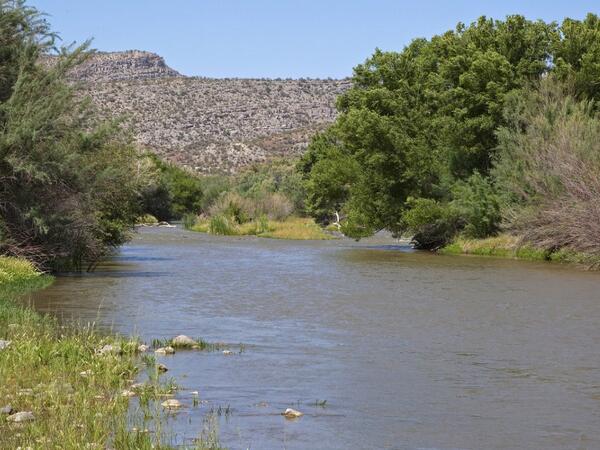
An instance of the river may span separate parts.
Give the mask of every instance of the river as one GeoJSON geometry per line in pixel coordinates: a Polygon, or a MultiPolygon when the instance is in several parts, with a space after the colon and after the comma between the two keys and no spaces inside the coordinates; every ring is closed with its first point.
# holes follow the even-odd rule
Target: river
{"type": "Polygon", "coordinates": [[[199,434],[206,411],[229,406],[232,412],[219,418],[221,444],[232,449],[600,449],[600,274],[552,264],[485,258],[435,255],[394,244],[391,239],[316,241],[299,242],[249,238],[215,237],[174,229],[143,229],[117,255],[92,274],[59,277],[53,286],[30,297],[35,307],[66,320],[95,321],[99,326],[146,339],[167,338],[182,334],[230,344],[235,354],[227,357],[220,352],[183,351],[160,358],[183,388],[178,395],[182,402],[190,405],[190,391],[198,391],[203,402],[199,408],[188,407],[171,420],[178,442],[187,442],[199,434]],[[305,416],[290,422],[279,414],[288,406],[303,411],[305,416]]]}

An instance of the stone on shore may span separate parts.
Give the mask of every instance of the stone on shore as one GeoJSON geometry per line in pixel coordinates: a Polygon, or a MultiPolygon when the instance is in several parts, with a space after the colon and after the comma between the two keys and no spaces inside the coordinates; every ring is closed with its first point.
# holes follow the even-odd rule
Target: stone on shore
{"type": "Polygon", "coordinates": [[[0,350],[2,350],[10,346],[11,345],[11,341],[5,340],[0,340],[0,350]]]}
{"type": "Polygon", "coordinates": [[[35,420],[35,418],[32,412],[28,411],[24,411],[22,412],[18,412],[14,414],[8,416],[6,420],[11,422],[18,423],[26,422],[35,420]]]}
{"type": "Polygon", "coordinates": [[[149,346],[144,344],[140,344],[137,349],[139,353],[143,353],[148,351],[149,347],[149,346]]]}
{"type": "Polygon", "coordinates": [[[8,405],[1,408],[0,409],[0,415],[10,415],[14,413],[15,412],[12,406],[8,405]]]}

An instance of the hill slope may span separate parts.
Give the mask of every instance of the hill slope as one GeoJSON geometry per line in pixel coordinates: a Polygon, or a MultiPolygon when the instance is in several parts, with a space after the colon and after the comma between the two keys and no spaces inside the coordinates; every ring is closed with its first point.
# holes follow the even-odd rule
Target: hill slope
{"type": "Polygon", "coordinates": [[[125,116],[138,142],[169,160],[205,173],[232,173],[247,165],[278,156],[295,156],[301,154],[313,134],[333,121],[336,115],[335,98],[349,87],[349,80],[325,80],[215,79],[183,76],[166,65],[160,56],[146,52],[130,51],[117,53],[98,53],[71,74],[73,80],[82,82],[84,93],[91,97],[104,117],[125,116]]]}

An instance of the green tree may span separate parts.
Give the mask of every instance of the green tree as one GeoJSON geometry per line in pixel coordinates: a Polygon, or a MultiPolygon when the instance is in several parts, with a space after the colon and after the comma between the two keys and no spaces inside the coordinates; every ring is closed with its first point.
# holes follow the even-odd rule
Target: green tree
{"type": "Polygon", "coordinates": [[[137,155],[128,137],[113,123],[97,123],[87,101],[76,96],[75,90],[64,81],[67,71],[86,57],[86,47],[80,47],[71,52],[64,51],[50,68],[39,64],[40,58],[54,46],[54,37],[40,14],[22,2],[0,1],[0,111],[0,252],[27,257],[44,266],[81,268],[84,263],[92,264],[127,239],[138,212],[138,196],[139,178],[136,171],[137,155]]]}

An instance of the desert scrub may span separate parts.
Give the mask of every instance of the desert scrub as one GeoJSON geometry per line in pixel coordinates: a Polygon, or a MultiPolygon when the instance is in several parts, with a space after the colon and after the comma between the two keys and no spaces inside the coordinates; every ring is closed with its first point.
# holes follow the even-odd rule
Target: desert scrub
{"type": "MultiPolygon", "coordinates": [[[[11,343],[0,351],[0,407],[9,406],[16,412],[32,412],[34,420],[21,424],[9,422],[7,414],[0,414],[0,448],[70,449],[91,448],[141,449],[166,448],[159,442],[168,442],[160,432],[163,420],[159,414],[155,415],[150,425],[155,432],[150,434],[136,432],[131,428],[132,424],[143,423],[148,413],[142,407],[129,412],[129,398],[122,393],[131,388],[142,361],[136,354],[139,342],[119,336],[99,334],[93,327],[76,327],[62,326],[52,317],[39,314],[21,304],[17,299],[28,292],[49,285],[53,277],[41,274],[28,262],[0,256],[0,339],[11,343]]],[[[153,393],[159,394],[165,390],[173,389],[172,385],[155,379],[152,385],[147,385],[139,395],[150,400],[153,393]]]]}

